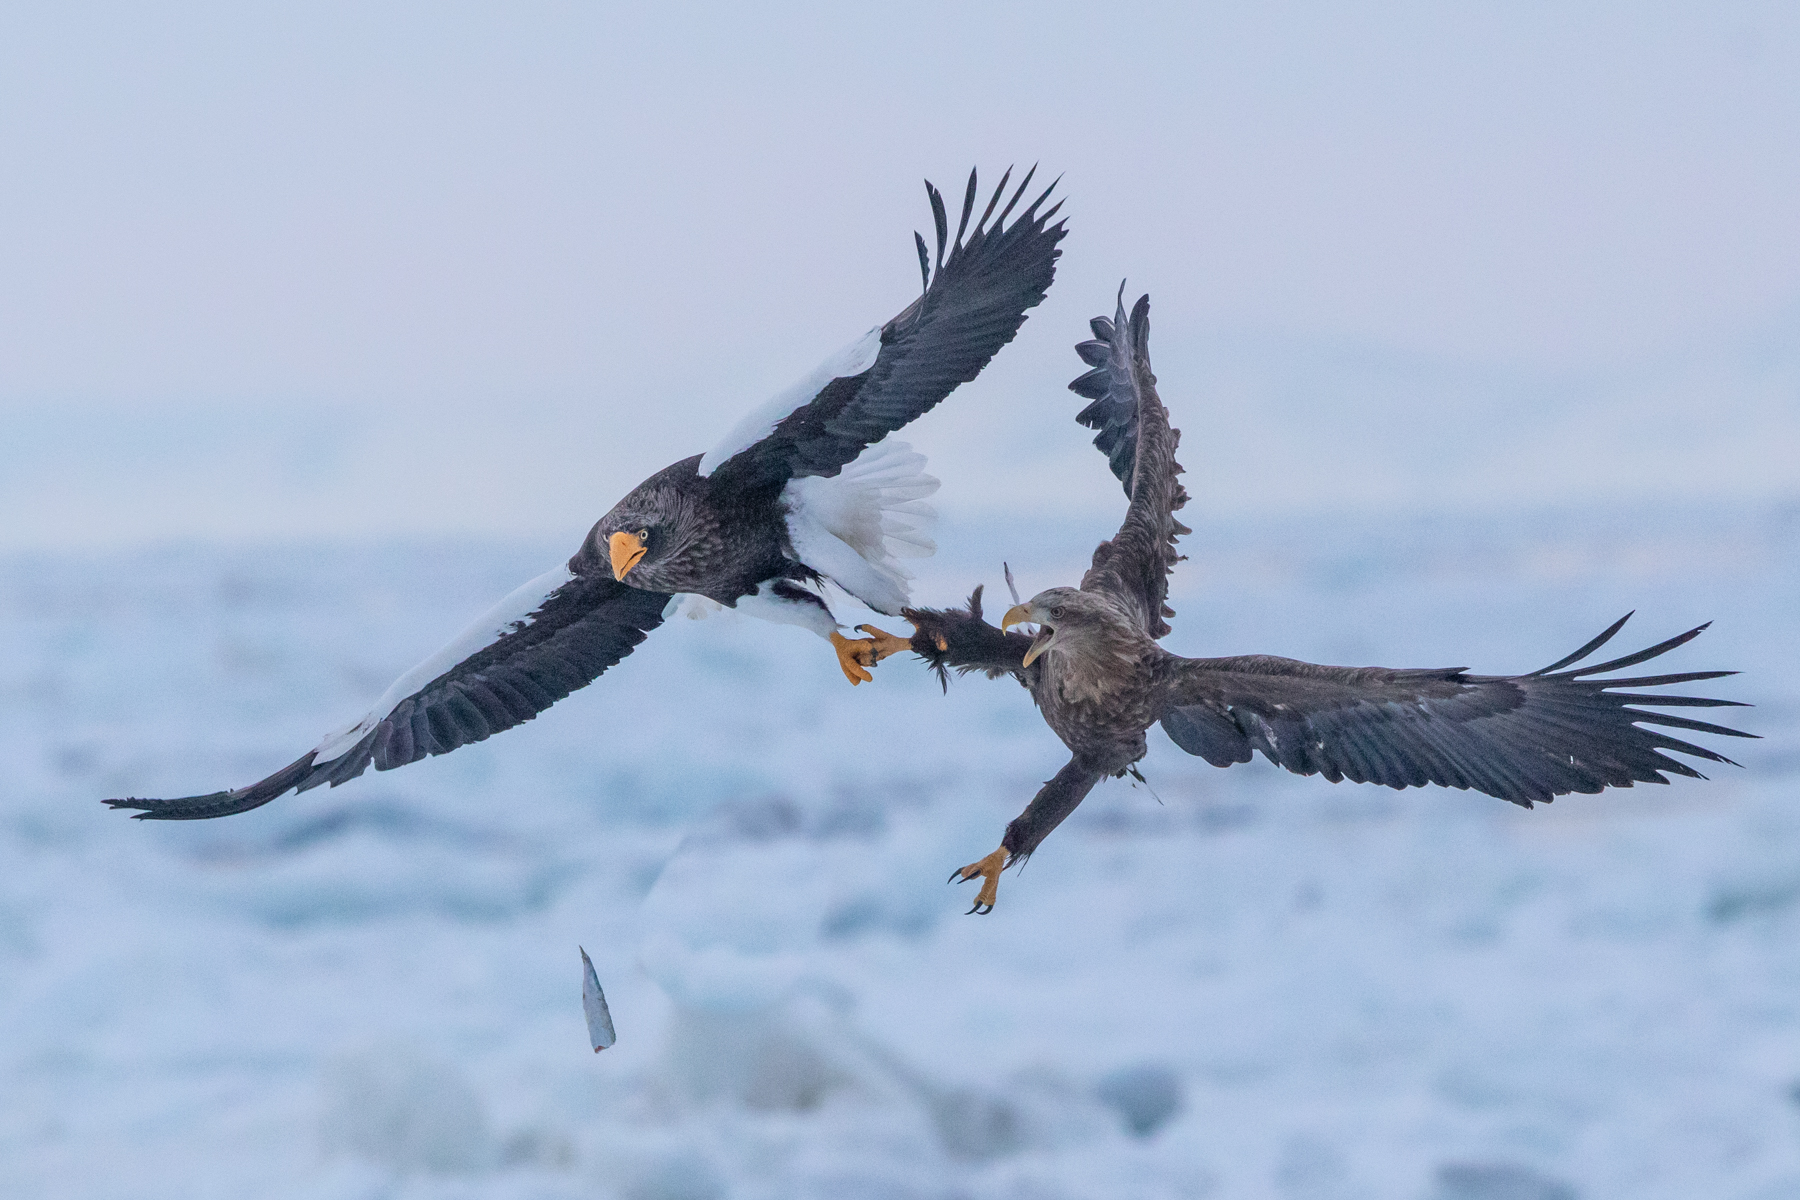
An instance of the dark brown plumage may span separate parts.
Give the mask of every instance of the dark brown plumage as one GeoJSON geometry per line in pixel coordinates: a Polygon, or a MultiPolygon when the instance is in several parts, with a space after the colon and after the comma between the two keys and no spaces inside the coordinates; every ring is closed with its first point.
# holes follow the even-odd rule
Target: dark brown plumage
{"type": "Polygon", "coordinates": [[[1008,612],[999,629],[983,620],[979,587],[962,610],[906,609],[916,631],[909,644],[947,680],[950,669],[1016,677],[1073,755],[1006,830],[999,850],[951,877],[985,879],[973,911],[991,911],[1000,870],[1029,856],[1102,777],[1123,773],[1147,753],[1146,730],[1158,721],[1177,745],[1219,767],[1249,761],[1253,750],[1293,772],[1401,787],[1431,784],[1474,789],[1528,807],[1560,795],[1667,781],[1664,772],[1699,778],[1699,772],[1666,752],[1729,763],[1722,755],[1664,732],[1670,728],[1733,737],[1753,736],[1724,726],[1640,708],[1734,706],[1727,700],[1615,690],[1678,684],[1733,674],[1717,670],[1602,680],[1593,677],[1655,658],[1695,637],[1705,626],[1599,666],[1576,667],[1622,628],[1624,617],[1576,652],[1534,673],[1513,677],[1468,675],[1465,669],[1338,668],[1261,655],[1196,660],[1171,654],[1156,643],[1168,632],[1167,581],[1184,528],[1173,515],[1187,500],[1174,454],[1179,439],[1156,392],[1148,354],[1148,296],[1130,313],[1092,322],[1095,339],[1076,347],[1091,369],[1070,387],[1093,401],[1080,415],[1131,497],[1119,534],[1099,546],[1079,588],[1050,588],[1008,612]],[[1013,623],[1037,623],[1035,638],[1006,631],[1013,623]]]}

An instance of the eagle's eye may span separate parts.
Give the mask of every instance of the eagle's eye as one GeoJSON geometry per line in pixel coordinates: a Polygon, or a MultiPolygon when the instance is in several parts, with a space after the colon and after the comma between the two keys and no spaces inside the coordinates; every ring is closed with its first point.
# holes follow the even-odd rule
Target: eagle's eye
{"type": "Polygon", "coordinates": [[[1051,610],[1051,616],[1056,619],[1060,619],[1063,615],[1063,608],[1060,606],[1053,606],[1051,610]]]}
{"type": "Polygon", "coordinates": [[[647,543],[650,534],[648,529],[640,529],[636,535],[638,539],[641,543],[647,543]]]}

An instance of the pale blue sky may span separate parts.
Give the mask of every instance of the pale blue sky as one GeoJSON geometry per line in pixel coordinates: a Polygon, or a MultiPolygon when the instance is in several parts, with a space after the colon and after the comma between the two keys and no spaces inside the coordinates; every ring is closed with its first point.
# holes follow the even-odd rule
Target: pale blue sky
{"type": "Polygon", "coordinates": [[[1794,493],[1800,469],[1800,10],[1784,4],[1389,4],[929,6],[431,5],[14,5],[0,11],[0,425],[0,544],[452,532],[579,533],[639,477],[712,443],[743,411],[909,300],[918,286],[910,232],[928,224],[920,177],[957,190],[969,166],[1036,162],[1063,176],[1071,231],[1059,284],[990,371],[909,432],[943,478],[947,516],[1113,505],[1115,488],[1072,423],[1073,343],[1124,276],[1153,294],[1156,361],[1201,501],[1211,510],[1794,493]]]}

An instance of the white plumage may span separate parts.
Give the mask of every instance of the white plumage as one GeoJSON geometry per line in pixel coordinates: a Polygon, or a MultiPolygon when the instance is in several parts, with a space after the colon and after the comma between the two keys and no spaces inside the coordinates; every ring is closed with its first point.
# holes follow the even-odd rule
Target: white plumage
{"type": "Polygon", "coordinates": [[[908,601],[911,574],[899,560],[932,555],[936,545],[928,533],[936,512],[924,499],[938,489],[940,481],[924,472],[926,458],[904,442],[887,440],[872,446],[834,477],[807,476],[792,479],[783,490],[788,532],[796,557],[875,610],[895,616],[908,601]]]}
{"type": "Polygon", "coordinates": [[[725,462],[769,436],[783,419],[812,402],[834,379],[861,374],[873,365],[880,351],[882,329],[878,326],[833,354],[806,376],[761,404],[741,418],[721,440],[703,456],[697,473],[706,478],[725,462]]]}
{"type": "Polygon", "coordinates": [[[520,586],[490,608],[442,648],[400,676],[360,721],[327,737],[315,749],[315,762],[328,763],[348,751],[406,698],[530,619],[551,595],[575,577],[565,563],[520,586]]]}

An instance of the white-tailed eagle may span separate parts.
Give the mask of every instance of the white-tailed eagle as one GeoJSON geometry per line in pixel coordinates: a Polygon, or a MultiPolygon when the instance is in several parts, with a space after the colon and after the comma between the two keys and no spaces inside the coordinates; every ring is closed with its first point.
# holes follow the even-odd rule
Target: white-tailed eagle
{"type": "Polygon", "coordinates": [[[1169,631],[1166,597],[1177,537],[1190,531],[1173,516],[1188,500],[1174,456],[1179,438],[1157,393],[1148,355],[1148,296],[1130,313],[1092,320],[1093,339],[1075,347],[1090,369],[1069,386],[1092,403],[1079,414],[1126,490],[1130,503],[1119,533],[1099,546],[1078,588],[1053,587],[1008,610],[999,629],[983,621],[978,587],[964,610],[905,609],[916,631],[909,644],[947,680],[947,669],[1015,676],[1026,688],[1072,757],[1006,829],[999,849],[951,874],[953,880],[984,879],[972,912],[992,911],[1001,870],[1028,857],[1103,777],[1125,773],[1147,753],[1146,730],[1158,722],[1178,746],[1218,767],[1250,761],[1253,750],[1292,772],[1401,788],[1431,784],[1476,790],[1528,807],[1560,795],[1667,781],[1664,772],[1699,778],[1699,772],[1666,751],[1729,764],[1722,755],[1666,733],[1669,728],[1733,737],[1754,736],[1727,727],[1645,708],[1734,706],[1738,701],[1630,691],[1728,676],[1727,670],[1595,679],[1655,658],[1699,635],[1704,625],[1647,649],[1592,666],[1576,667],[1622,628],[1624,617],[1578,650],[1529,675],[1473,676],[1463,668],[1405,669],[1324,666],[1268,655],[1186,659],[1157,644],[1169,631]],[[1039,626],[1033,638],[1007,630],[1020,622],[1039,626]]]}

